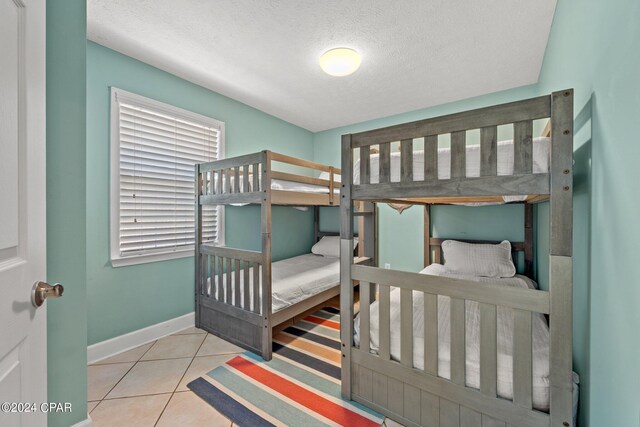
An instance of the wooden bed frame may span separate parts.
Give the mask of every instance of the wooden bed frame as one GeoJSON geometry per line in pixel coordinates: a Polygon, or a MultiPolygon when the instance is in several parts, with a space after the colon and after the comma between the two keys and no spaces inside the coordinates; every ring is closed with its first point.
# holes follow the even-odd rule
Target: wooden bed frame
{"type": "MultiPolygon", "coordinates": [[[[342,137],[341,223],[341,287],[342,396],[366,405],[407,426],[572,426],[572,204],[573,90],[563,90],[546,96],[348,135],[342,137]],[[354,203],[367,202],[417,203],[422,204],[488,201],[502,196],[529,194],[525,211],[525,241],[515,246],[525,252],[527,272],[532,270],[532,202],[550,199],[549,291],[501,287],[497,285],[404,272],[354,264],[348,250],[352,247],[354,203]],[[532,317],[534,313],[548,314],[550,339],[550,412],[534,410],[532,399],[532,317]],[[497,306],[509,307],[514,310],[513,400],[497,396],[497,306]],[[480,390],[466,387],[465,358],[465,300],[480,302],[480,390]],[[438,352],[437,295],[451,297],[451,381],[438,376],[438,352]],[[550,117],[551,162],[549,173],[532,173],[532,122],[550,117]],[[497,125],[514,124],[514,175],[498,177],[496,167],[497,145],[497,125]],[[413,367],[413,295],[415,291],[424,293],[425,314],[424,371],[413,367]],[[467,130],[481,129],[481,177],[465,177],[465,139],[467,130]],[[437,179],[437,135],[451,133],[451,179],[437,179]],[[370,302],[377,284],[380,321],[380,345],[377,354],[370,353],[370,302]],[[413,138],[425,138],[425,181],[413,181],[413,138]],[[390,331],[390,290],[391,286],[400,288],[401,330],[390,331]],[[390,154],[392,141],[401,141],[401,182],[390,182],[390,154]],[[354,346],[353,305],[353,281],[360,282],[360,347],[354,346]],[[380,183],[370,183],[370,155],[373,149],[379,149],[380,183]],[[400,362],[390,358],[390,335],[400,334],[400,362]],[[360,184],[353,184],[354,153],[357,149],[360,160],[360,184]]],[[[425,210],[425,265],[431,262],[431,247],[441,242],[428,236],[430,220],[428,206],[425,210]]],[[[370,248],[363,255],[375,257],[370,248]]]]}
{"type": "MultiPolygon", "coordinates": [[[[271,213],[273,205],[314,206],[314,233],[316,243],[323,235],[339,235],[320,231],[318,206],[334,206],[338,199],[338,194],[334,190],[341,169],[268,151],[196,165],[195,170],[196,199],[195,276],[196,301],[195,320],[196,326],[260,355],[266,360],[271,360],[273,330],[291,320],[322,307],[324,303],[340,294],[340,284],[277,312],[272,312],[272,299],[260,297],[272,294],[271,259],[271,213]],[[261,206],[261,252],[225,247],[202,241],[202,205],[224,205],[233,204],[255,204],[261,206]],[[327,193],[315,193],[271,189],[271,182],[276,179],[327,187],[327,193]],[[328,173],[329,180],[315,178],[310,176],[274,170],[274,163],[328,173]],[[249,289],[249,275],[253,275],[253,289],[249,289]],[[208,280],[211,284],[211,293],[207,288],[208,280]]],[[[373,219],[366,222],[373,224],[375,214],[372,209],[368,215],[373,219]]],[[[368,260],[360,257],[353,262],[364,263],[368,260]]],[[[374,242],[361,243],[363,247],[374,242]]]]}

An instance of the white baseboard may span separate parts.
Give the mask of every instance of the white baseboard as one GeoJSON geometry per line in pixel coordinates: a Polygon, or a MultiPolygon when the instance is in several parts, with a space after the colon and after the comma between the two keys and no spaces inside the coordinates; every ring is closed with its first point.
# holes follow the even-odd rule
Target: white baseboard
{"type": "Polygon", "coordinates": [[[70,427],[92,427],[93,425],[93,423],[91,418],[88,414],[86,419],[75,424],[70,427]]]}
{"type": "Polygon", "coordinates": [[[91,364],[107,358],[122,352],[139,346],[166,336],[195,325],[195,313],[191,312],[182,316],[153,325],[104,341],[88,346],[87,353],[88,364],[91,364]]]}

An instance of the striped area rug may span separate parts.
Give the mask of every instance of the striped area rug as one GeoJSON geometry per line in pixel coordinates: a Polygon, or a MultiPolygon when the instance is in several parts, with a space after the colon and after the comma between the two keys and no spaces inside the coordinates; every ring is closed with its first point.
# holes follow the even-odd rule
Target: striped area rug
{"type": "Polygon", "coordinates": [[[187,385],[191,390],[239,426],[380,426],[385,417],[357,403],[343,399],[340,393],[340,365],[339,312],[336,308],[328,307],[307,317],[274,336],[272,361],[267,362],[251,352],[243,353],[187,385]]]}

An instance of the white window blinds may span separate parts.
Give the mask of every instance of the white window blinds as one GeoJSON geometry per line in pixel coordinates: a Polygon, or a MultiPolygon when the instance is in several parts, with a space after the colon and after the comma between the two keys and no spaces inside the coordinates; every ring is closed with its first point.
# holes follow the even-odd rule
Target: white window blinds
{"type": "MultiPolygon", "coordinates": [[[[112,224],[117,225],[117,248],[112,248],[112,259],[164,254],[160,259],[173,258],[172,254],[188,255],[194,248],[195,216],[194,164],[220,159],[223,150],[224,124],[218,121],[116,89],[112,89],[112,120],[118,123],[111,128],[117,132],[117,189],[117,222],[112,217],[112,224]]],[[[215,241],[221,238],[221,208],[214,206],[203,206],[203,241],[215,241]]]]}

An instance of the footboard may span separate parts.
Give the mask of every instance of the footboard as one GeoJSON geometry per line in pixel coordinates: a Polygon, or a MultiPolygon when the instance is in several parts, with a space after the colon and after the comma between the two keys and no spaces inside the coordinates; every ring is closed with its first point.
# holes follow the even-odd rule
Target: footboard
{"type": "Polygon", "coordinates": [[[200,245],[200,267],[196,302],[198,307],[197,322],[198,326],[233,343],[241,346],[259,354],[263,354],[263,338],[264,330],[269,328],[268,316],[263,316],[262,301],[263,291],[261,277],[262,254],[258,252],[226,248],[209,245],[200,245]]]}
{"type": "Polygon", "coordinates": [[[353,399],[401,421],[407,425],[445,426],[550,426],[549,414],[534,409],[532,394],[532,314],[537,313],[549,314],[549,292],[509,287],[456,279],[353,265],[351,269],[352,279],[360,281],[360,345],[351,347],[351,395],[353,399]],[[497,306],[513,310],[513,398],[509,400],[498,396],[497,379],[498,350],[497,333],[497,306]],[[469,387],[466,370],[465,339],[466,334],[465,305],[469,300],[479,303],[480,323],[480,388],[469,387]],[[443,378],[438,366],[438,295],[450,297],[450,364],[449,379],[443,378]],[[370,352],[371,308],[369,301],[374,285],[378,285],[379,345],[377,352],[370,352]],[[423,297],[424,323],[424,340],[420,344],[414,341],[414,291],[423,297]],[[393,330],[391,324],[391,287],[400,288],[400,330],[393,330]],[[400,335],[400,355],[392,355],[392,334],[400,335]],[[415,347],[422,346],[423,359],[416,362],[415,347]]]}

